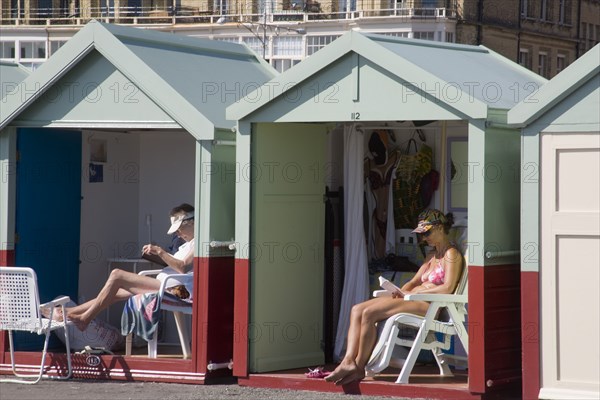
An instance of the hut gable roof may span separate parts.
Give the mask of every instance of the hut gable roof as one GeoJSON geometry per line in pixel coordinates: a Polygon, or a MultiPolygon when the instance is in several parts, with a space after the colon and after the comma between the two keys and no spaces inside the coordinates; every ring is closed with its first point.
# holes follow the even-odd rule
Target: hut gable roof
{"type": "MultiPolygon", "coordinates": [[[[576,123],[590,122],[598,124],[600,119],[597,111],[600,107],[600,84],[600,44],[598,44],[539,89],[534,98],[525,99],[508,112],[508,123],[523,127],[531,125],[555,107],[566,100],[579,90],[584,90],[587,94],[582,94],[589,99],[585,108],[579,116],[585,118],[586,121],[575,119],[570,119],[576,123]]],[[[568,111],[578,107],[574,104],[569,104],[568,111]]]]}
{"type": "MultiPolygon", "coordinates": [[[[0,129],[10,123],[39,99],[51,88],[83,64],[84,59],[95,58],[96,63],[110,64],[118,81],[122,84],[134,85],[146,107],[146,113],[157,114],[159,122],[165,124],[170,120],[172,125],[185,129],[198,139],[212,139],[215,128],[232,128],[236,122],[226,119],[224,110],[226,106],[275,76],[276,72],[244,45],[188,37],[136,28],[131,28],[91,21],[44,64],[21,83],[21,90],[7,95],[6,105],[0,113],[0,129]]],[[[100,112],[97,106],[94,118],[106,118],[116,125],[110,113],[100,112]]],[[[107,101],[108,94],[114,97],[114,88],[109,88],[110,93],[103,93],[103,101],[107,101]]],[[[107,77],[98,77],[97,82],[100,86],[107,77]]],[[[40,104],[32,108],[43,109],[44,105],[40,104]]],[[[88,73],[89,80],[94,78],[88,73]]]]}
{"type": "Polygon", "coordinates": [[[30,71],[21,65],[14,62],[0,61],[0,99],[3,99],[7,92],[10,92],[21,82],[30,74],[30,71]]]}
{"type": "MultiPolygon", "coordinates": [[[[377,85],[383,88],[389,87],[391,80],[402,83],[405,93],[421,96],[420,102],[428,101],[442,107],[458,116],[472,118],[486,118],[488,108],[509,109],[547,81],[543,78],[490,50],[482,46],[470,46],[400,38],[350,31],[296,66],[271,80],[266,86],[270,89],[269,95],[257,96],[253,93],[227,109],[227,116],[233,119],[241,119],[257,111],[269,103],[303,85],[321,75],[346,77],[357,72],[352,70],[359,64],[369,64],[368,68],[380,76],[365,83],[362,72],[358,73],[356,93],[356,99],[365,91],[365,85],[377,85]],[[341,61],[353,55],[362,60],[353,65],[341,61]],[[337,74],[332,74],[331,69],[338,69],[337,74]]],[[[402,97],[397,87],[395,97],[402,97]]],[[[384,103],[394,100],[381,98],[384,103]]]]}

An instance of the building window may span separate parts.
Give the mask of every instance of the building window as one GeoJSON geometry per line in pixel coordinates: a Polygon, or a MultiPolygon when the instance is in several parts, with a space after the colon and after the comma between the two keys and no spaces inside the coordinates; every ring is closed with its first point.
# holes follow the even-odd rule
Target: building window
{"type": "Polygon", "coordinates": [[[455,41],[455,36],[453,32],[446,32],[446,39],[445,41],[449,43],[454,43],[455,41]]]}
{"type": "Polygon", "coordinates": [[[294,59],[273,59],[272,62],[272,67],[281,73],[295,65],[299,63],[302,60],[294,59]]]}
{"type": "Polygon", "coordinates": [[[214,13],[220,15],[224,15],[228,14],[228,2],[225,0],[215,0],[213,6],[213,10],[216,12],[214,13]]]}
{"type": "Polygon", "coordinates": [[[417,39],[426,40],[434,40],[434,32],[413,32],[413,38],[417,39]]]}
{"type": "Polygon", "coordinates": [[[383,35],[387,36],[404,38],[408,38],[408,32],[393,32],[386,31],[382,32],[373,32],[379,35],[383,35]]]}
{"type": "Polygon", "coordinates": [[[527,10],[528,8],[528,0],[522,0],[521,3],[521,16],[525,18],[528,16],[527,10]]]}
{"type": "Polygon", "coordinates": [[[62,40],[57,40],[55,41],[50,41],[50,43],[49,56],[53,55],[56,51],[66,43],[66,41],[62,40]]]}
{"type": "Polygon", "coordinates": [[[518,63],[524,67],[530,69],[531,69],[531,61],[529,51],[528,49],[520,49],[519,52],[519,56],[518,63]]]}
{"type": "Polygon", "coordinates": [[[535,18],[535,5],[536,5],[535,1],[527,0],[522,0],[521,5],[521,17],[524,18],[535,18]]]}
{"type": "Polygon", "coordinates": [[[43,41],[21,41],[20,44],[20,59],[46,59],[46,43],[43,41]]]}
{"type": "Polygon", "coordinates": [[[572,24],[571,23],[570,16],[571,14],[570,10],[571,4],[570,0],[559,0],[558,20],[559,24],[568,25],[572,24]]]}
{"type": "Polygon", "coordinates": [[[557,54],[556,65],[556,73],[558,74],[560,72],[567,66],[566,61],[566,55],[562,54],[558,53],[560,54],[557,54]]]}
{"type": "Polygon", "coordinates": [[[307,57],[315,53],[322,48],[337,39],[340,35],[328,35],[324,36],[307,36],[307,57]]]}
{"type": "Polygon", "coordinates": [[[582,23],[581,26],[581,36],[582,48],[583,52],[584,52],[594,47],[598,43],[598,39],[597,34],[600,29],[600,27],[594,24],[582,23]]]}
{"type": "Polygon", "coordinates": [[[584,52],[587,50],[586,47],[586,41],[587,43],[586,36],[586,26],[587,24],[585,22],[581,22],[580,29],[580,40],[583,53],[584,52]]]}
{"type": "Polygon", "coordinates": [[[549,75],[548,70],[548,56],[546,52],[539,52],[538,57],[538,74],[546,78],[548,78],[549,75]]]}
{"type": "Polygon", "coordinates": [[[243,37],[242,39],[245,44],[252,50],[256,53],[261,56],[266,53],[266,44],[267,43],[263,44],[262,40],[256,37],[252,36],[253,37],[243,37]]]}
{"type": "Polygon", "coordinates": [[[302,44],[303,37],[299,36],[275,36],[273,39],[273,56],[300,57],[302,57],[303,53],[303,42],[302,44]]]}
{"type": "Polygon", "coordinates": [[[0,59],[14,59],[15,57],[15,42],[13,41],[3,41],[1,42],[0,43],[0,59]]]}
{"type": "Polygon", "coordinates": [[[587,37],[585,48],[586,51],[594,47],[598,42],[599,37],[598,36],[600,32],[600,26],[598,25],[591,24],[587,24],[587,28],[586,39],[587,37]]]}
{"type": "Polygon", "coordinates": [[[540,3],[540,20],[543,21],[548,21],[550,20],[549,15],[549,8],[548,1],[546,0],[541,0],[540,3]]]}
{"type": "Polygon", "coordinates": [[[225,42],[235,43],[239,43],[239,38],[237,37],[224,37],[216,36],[212,39],[215,40],[225,42]]]}

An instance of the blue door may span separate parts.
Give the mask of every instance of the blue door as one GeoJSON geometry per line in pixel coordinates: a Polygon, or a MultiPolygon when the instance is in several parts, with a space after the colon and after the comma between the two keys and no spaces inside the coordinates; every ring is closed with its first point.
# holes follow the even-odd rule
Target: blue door
{"type": "MultiPolygon", "coordinates": [[[[17,133],[17,148],[18,154],[16,188],[16,227],[15,263],[19,266],[27,266],[33,268],[37,275],[40,293],[40,301],[44,303],[60,295],[67,295],[76,301],[78,292],[79,253],[80,243],[81,173],[81,133],[77,131],[34,128],[30,129],[19,129],[17,133]]],[[[43,342],[36,335],[26,335],[19,335],[16,345],[19,350],[40,350],[43,342]]]]}

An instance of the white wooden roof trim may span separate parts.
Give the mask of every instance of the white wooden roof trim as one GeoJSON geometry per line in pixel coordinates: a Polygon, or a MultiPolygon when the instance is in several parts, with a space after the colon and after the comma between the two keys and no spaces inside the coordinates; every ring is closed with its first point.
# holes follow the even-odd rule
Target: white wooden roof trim
{"type": "Polygon", "coordinates": [[[538,91],[533,99],[527,99],[519,103],[508,112],[508,123],[516,126],[523,127],[532,123],[546,113],[547,111],[566,98],[591,79],[600,73],[600,43],[594,47],[543,86],[538,91]]]}

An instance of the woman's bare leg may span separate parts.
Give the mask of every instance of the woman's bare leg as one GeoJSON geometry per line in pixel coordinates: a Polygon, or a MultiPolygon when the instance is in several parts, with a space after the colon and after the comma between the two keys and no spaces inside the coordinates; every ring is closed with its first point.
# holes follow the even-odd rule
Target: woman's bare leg
{"type": "Polygon", "coordinates": [[[359,323],[358,327],[350,325],[354,332],[348,334],[348,348],[344,359],[334,372],[325,379],[334,382],[338,385],[344,385],[354,381],[363,379],[365,375],[364,368],[369,359],[375,344],[376,338],[376,323],[386,319],[397,313],[406,312],[422,315],[426,313],[429,303],[412,301],[407,303],[401,299],[397,299],[386,297],[380,298],[372,299],[353,307],[353,314],[351,318],[351,325],[354,320],[359,323]],[[358,332],[358,339],[352,334],[358,332]],[[353,338],[352,345],[349,340],[352,336],[353,338]],[[354,310],[358,314],[360,311],[360,316],[354,314],[354,310]],[[333,375],[333,379],[326,379],[333,375]]]}
{"type": "Polygon", "coordinates": [[[329,375],[324,379],[329,382],[335,382],[339,381],[349,374],[354,372],[356,368],[355,360],[359,352],[361,336],[362,318],[364,310],[370,303],[377,299],[373,299],[354,305],[351,311],[349,328],[347,338],[347,343],[346,352],[343,359],[338,367],[329,375]]]}
{"type": "Polygon", "coordinates": [[[160,282],[156,279],[124,271],[119,269],[115,269],[111,273],[106,283],[96,298],[81,305],[66,311],[68,318],[76,324],[80,330],[84,330],[91,321],[104,309],[117,302],[138,294],[158,291],[160,287],[160,282]]]}

